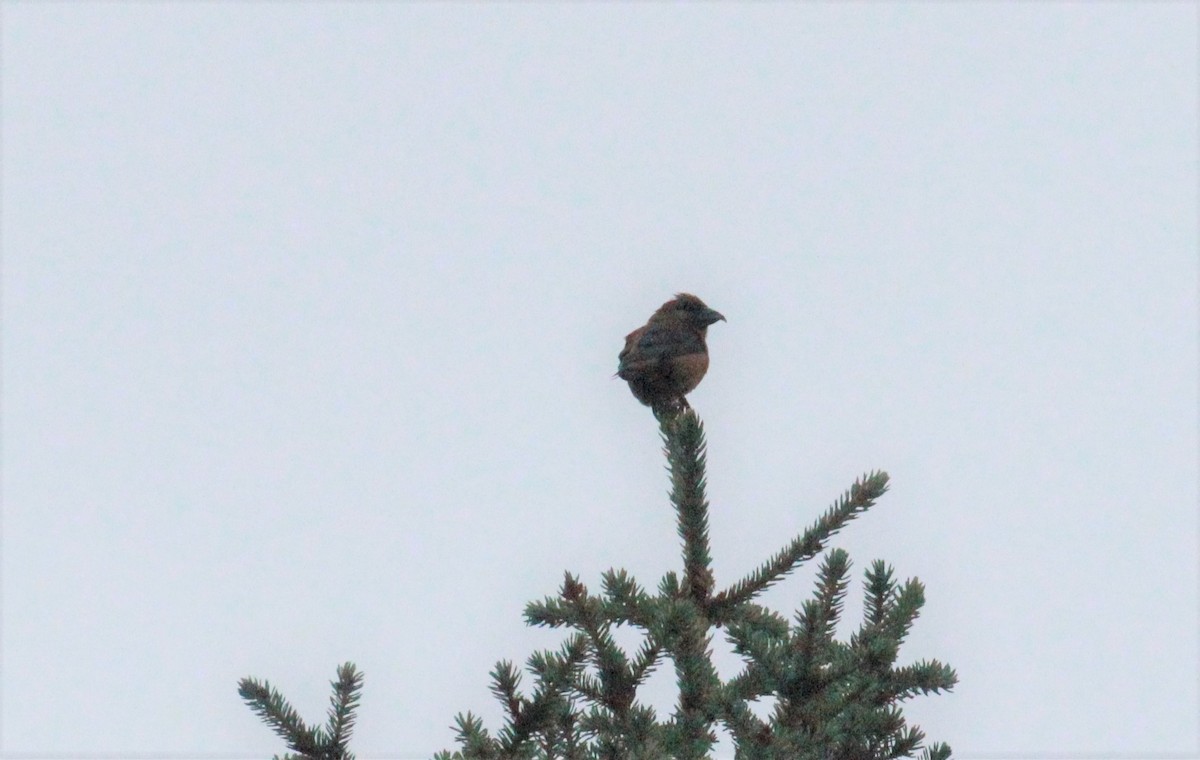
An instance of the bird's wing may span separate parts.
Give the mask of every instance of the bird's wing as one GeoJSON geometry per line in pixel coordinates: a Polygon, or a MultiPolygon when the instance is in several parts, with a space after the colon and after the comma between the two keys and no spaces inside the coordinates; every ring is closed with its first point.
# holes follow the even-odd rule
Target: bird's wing
{"type": "Polygon", "coordinates": [[[626,344],[619,356],[619,365],[618,374],[624,377],[628,373],[651,367],[663,360],[686,355],[706,352],[703,339],[698,333],[679,324],[653,321],[626,336],[626,344]]]}

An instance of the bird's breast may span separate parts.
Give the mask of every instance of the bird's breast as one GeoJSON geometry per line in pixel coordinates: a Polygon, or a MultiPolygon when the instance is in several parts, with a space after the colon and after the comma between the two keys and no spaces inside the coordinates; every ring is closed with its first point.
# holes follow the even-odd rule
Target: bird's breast
{"type": "Polygon", "coordinates": [[[669,364],[669,371],[671,378],[671,383],[680,394],[686,394],[694,390],[706,374],[709,364],[709,358],[707,352],[697,352],[674,358],[669,364]]]}

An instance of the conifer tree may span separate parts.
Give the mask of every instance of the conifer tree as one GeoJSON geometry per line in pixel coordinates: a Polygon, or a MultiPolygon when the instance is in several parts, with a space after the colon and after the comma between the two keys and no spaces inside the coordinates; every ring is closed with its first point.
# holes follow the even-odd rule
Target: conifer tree
{"type": "Polygon", "coordinates": [[[353,760],[355,756],[347,748],[356,718],[355,712],[360,700],[363,677],[353,664],[348,662],[338,668],[338,680],[331,682],[333,689],[327,723],[324,727],[308,726],[287,700],[267,682],[260,682],[252,678],[243,678],[239,683],[239,694],[262,720],[283,738],[292,752],[282,756],[282,760],[353,760]]]}
{"type": "MultiPolygon", "coordinates": [[[[525,666],[534,683],[523,693],[520,672],[510,661],[500,661],[491,674],[491,692],[504,708],[504,724],[494,737],[470,711],[455,718],[458,751],[438,753],[433,760],[700,760],[711,756],[718,725],[729,731],[738,760],[882,760],[920,755],[926,760],[947,760],[951,749],[945,744],[924,745],[923,731],[906,723],[899,704],[913,696],[950,690],[958,680],[954,670],[934,659],[897,667],[899,648],[924,604],[924,587],[915,578],[901,583],[887,564],[876,560],[865,572],[863,621],[846,642],[834,638],[850,583],[850,560],[844,549],[825,549],[832,536],[869,508],[887,491],[888,477],[883,471],[865,474],[807,529],[757,568],[729,586],[718,589],[711,568],[705,474],[705,442],[702,424],[691,408],[658,417],[672,483],[670,495],[682,544],[682,570],[665,574],[652,595],[621,569],[604,572],[596,595],[568,571],[556,596],[526,606],[526,623],[572,631],[560,648],[533,653],[525,666]],[[763,591],[824,551],[813,595],[790,620],[756,602],[763,591]],[[671,715],[663,717],[638,699],[638,690],[655,668],[669,661],[674,670],[679,695],[671,715]],[[711,645],[717,628],[746,663],[739,673],[723,682],[713,664],[711,645]],[[617,626],[631,626],[643,635],[637,651],[624,651],[612,637],[617,626]],[[749,705],[765,698],[775,702],[771,715],[761,719],[749,705]]],[[[332,709],[327,730],[308,729],[270,687],[245,679],[241,694],[302,758],[345,758],[348,754],[322,754],[349,730],[337,732],[332,709]]],[[[345,705],[351,713],[357,697],[345,705]]]]}

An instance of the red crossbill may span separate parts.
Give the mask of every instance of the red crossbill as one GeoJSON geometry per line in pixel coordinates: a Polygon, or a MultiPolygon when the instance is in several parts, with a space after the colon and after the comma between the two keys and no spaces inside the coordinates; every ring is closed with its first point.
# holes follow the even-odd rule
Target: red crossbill
{"type": "Polygon", "coordinates": [[[707,307],[697,296],[681,293],[657,309],[645,325],[626,336],[624,349],[620,352],[617,376],[627,381],[633,394],[640,402],[651,407],[656,416],[676,412],[689,406],[684,396],[697,386],[707,372],[709,361],[706,343],[706,330],[709,325],[726,319],[720,313],[707,307]]]}

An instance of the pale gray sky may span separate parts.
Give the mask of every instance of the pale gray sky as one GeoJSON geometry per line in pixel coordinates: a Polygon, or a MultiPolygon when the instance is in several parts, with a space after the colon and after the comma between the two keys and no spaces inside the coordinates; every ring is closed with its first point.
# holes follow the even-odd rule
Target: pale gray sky
{"type": "MultiPolygon", "coordinates": [[[[285,748],[236,697],[239,676],[270,678],[310,720],[322,717],[337,664],[353,659],[367,674],[356,748],[362,757],[424,757],[451,744],[453,714],[470,708],[499,726],[486,678],[495,661],[558,645],[563,635],[522,626],[523,603],[553,592],[568,568],[594,586],[605,568],[625,567],[650,587],[679,561],[656,425],[613,374],[623,336],[676,290],[694,291],[729,318],[710,330],[711,373],[691,399],[708,426],[713,547],[719,583],[737,579],[804,527],[864,470],[888,469],[894,490],[838,539],[860,572],[877,557],[926,582],[928,602],[901,659],[942,658],[960,671],[957,691],[912,702],[906,713],[962,757],[1197,755],[1197,6],[1191,3],[1025,4],[239,4],[7,2],[3,11],[3,349],[2,738],[4,757],[224,753],[264,757],[285,748]]],[[[767,601],[788,614],[810,593],[810,572],[772,590],[767,601]]],[[[669,666],[651,692],[663,708],[672,700],[669,666]]]]}

